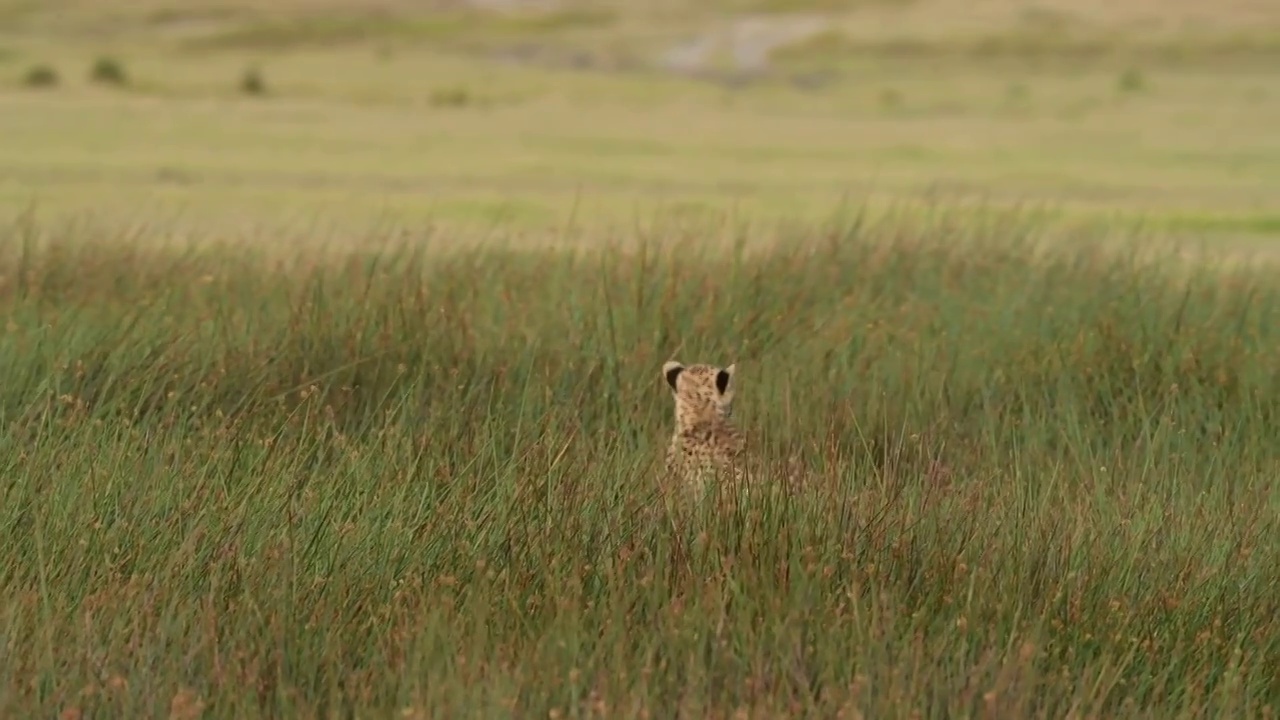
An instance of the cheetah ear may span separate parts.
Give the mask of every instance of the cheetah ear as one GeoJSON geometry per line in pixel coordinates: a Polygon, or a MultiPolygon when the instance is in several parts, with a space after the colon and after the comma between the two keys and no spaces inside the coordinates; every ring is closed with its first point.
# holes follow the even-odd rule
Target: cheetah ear
{"type": "Polygon", "coordinates": [[[678,361],[673,360],[666,362],[663,366],[663,372],[667,382],[673,391],[676,391],[677,378],[686,367],[678,361]]]}
{"type": "Polygon", "coordinates": [[[736,368],[736,363],[718,371],[715,380],[716,388],[723,396],[729,388],[732,378],[736,368]]]}

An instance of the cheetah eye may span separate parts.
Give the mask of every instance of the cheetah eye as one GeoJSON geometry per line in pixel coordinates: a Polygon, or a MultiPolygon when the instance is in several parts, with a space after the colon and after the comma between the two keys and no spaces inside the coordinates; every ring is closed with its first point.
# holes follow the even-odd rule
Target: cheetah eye
{"type": "Polygon", "coordinates": [[[720,394],[724,394],[728,387],[731,377],[730,373],[724,370],[719,370],[714,381],[720,394]]]}
{"type": "Polygon", "coordinates": [[[673,391],[677,389],[677,379],[681,373],[685,368],[682,366],[677,365],[677,366],[672,367],[666,371],[665,376],[668,383],[673,391]]]}

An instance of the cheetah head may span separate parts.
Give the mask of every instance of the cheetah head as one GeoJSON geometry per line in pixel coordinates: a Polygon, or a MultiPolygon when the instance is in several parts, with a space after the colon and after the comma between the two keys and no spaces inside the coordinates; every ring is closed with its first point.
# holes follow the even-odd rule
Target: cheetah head
{"type": "Polygon", "coordinates": [[[705,364],[684,365],[672,359],[664,364],[663,373],[675,399],[677,418],[694,422],[713,419],[726,418],[731,415],[734,392],[733,378],[736,363],[723,368],[705,364]]]}

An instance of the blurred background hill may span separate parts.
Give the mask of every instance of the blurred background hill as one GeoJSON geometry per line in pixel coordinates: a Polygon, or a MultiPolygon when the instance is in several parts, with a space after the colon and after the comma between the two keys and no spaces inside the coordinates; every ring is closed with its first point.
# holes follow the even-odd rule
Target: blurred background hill
{"type": "Polygon", "coordinates": [[[0,131],[13,141],[0,150],[0,205],[16,210],[35,204],[111,213],[143,204],[210,221],[236,217],[284,223],[326,212],[362,224],[373,214],[553,226],[570,216],[628,217],[642,205],[677,205],[682,212],[814,213],[845,203],[945,197],[1143,215],[1172,226],[1250,234],[1279,226],[1280,139],[1273,129],[1280,118],[1280,4],[1263,0],[1082,2],[991,0],[724,0],[709,3],[558,0],[199,1],[19,2],[0,2],[0,73],[7,77],[0,131]]]}

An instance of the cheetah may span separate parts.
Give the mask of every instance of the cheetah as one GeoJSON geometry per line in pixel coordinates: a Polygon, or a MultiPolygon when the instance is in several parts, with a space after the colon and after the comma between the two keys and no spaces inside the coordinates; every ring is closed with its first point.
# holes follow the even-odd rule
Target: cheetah
{"type": "Polygon", "coordinates": [[[702,489],[709,476],[731,477],[738,483],[744,478],[740,463],[745,447],[744,437],[731,421],[735,364],[722,368],[705,364],[684,365],[673,359],[663,365],[663,373],[675,399],[675,429],[667,449],[665,469],[667,477],[690,489],[702,489]]]}

